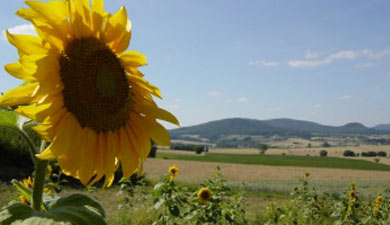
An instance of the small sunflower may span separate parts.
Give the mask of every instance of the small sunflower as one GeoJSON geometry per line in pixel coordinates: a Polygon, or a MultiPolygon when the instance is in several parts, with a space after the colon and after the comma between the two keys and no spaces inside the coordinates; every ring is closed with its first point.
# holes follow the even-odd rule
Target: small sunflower
{"type": "Polygon", "coordinates": [[[29,206],[31,205],[30,201],[28,201],[24,195],[20,195],[19,197],[19,201],[23,204],[29,206]]]}
{"type": "Polygon", "coordinates": [[[16,112],[41,123],[34,128],[42,138],[51,143],[45,151],[37,156],[41,159],[57,159],[64,174],[78,178],[85,185],[90,185],[105,177],[104,187],[110,186],[114,179],[114,172],[121,162],[124,176],[129,176],[143,164],[151,148],[150,139],[161,145],[169,145],[170,139],[168,131],[155,120],[160,119],[179,125],[177,119],[170,113],[158,107],[154,101],[153,96],[161,98],[159,89],[145,80],[138,67],[146,65],[146,57],[136,51],[127,51],[131,35],[131,25],[125,7],[121,7],[118,12],[112,15],[104,11],[104,0],[93,0],[91,4],[88,0],[65,0],[48,2],[30,1],[25,2],[31,8],[22,8],[15,13],[22,18],[30,21],[34,26],[38,36],[28,35],[14,35],[6,32],[9,42],[17,48],[20,56],[19,61],[5,66],[7,72],[17,78],[24,80],[25,84],[6,93],[0,98],[0,106],[18,106],[16,112]]]}
{"type": "Polygon", "coordinates": [[[383,196],[382,195],[378,195],[376,198],[376,202],[378,203],[382,203],[383,201],[383,196]]]}
{"type": "MultiPolygon", "coordinates": [[[[23,179],[21,182],[22,185],[27,188],[31,190],[34,188],[34,183],[32,177],[28,177],[27,179],[23,179]]],[[[21,192],[21,195],[19,195],[19,199],[21,203],[26,205],[30,205],[32,203],[25,197],[24,193],[21,192]]],[[[52,192],[49,188],[45,187],[43,190],[44,193],[51,196],[52,192]]]]}
{"type": "Polygon", "coordinates": [[[358,196],[357,195],[355,190],[351,190],[349,193],[350,198],[354,199],[358,196]]]}
{"type": "Polygon", "coordinates": [[[202,188],[197,192],[197,194],[198,198],[201,202],[206,203],[211,200],[212,196],[212,194],[210,190],[206,187],[202,188]]]}
{"type": "Polygon", "coordinates": [[[310,172],[305,172],[304,176],[306,177],[306,178],[310,176],[310,172]]]}
{"type": "Polygon", "coordinates": [[[168,171],[170,175],[170,179],[171,181],[175,179],[175,178],[178,174],[179,172],[179,168],[175,165],[173,165],[169,167],[168,170],[168,171]]]}
{"type": "Polygon", "coordinates": [[[351,190],[355,190],[356,183],[353,181],[351,183],[351,190]]]}
{"type": "Polygon", "coordinates": [[[29,176],[27,179],[23,179],[22,182],[23,186],[27,187],[25,188],[33,189],[34,185],[33,182],[32,177],[29,176]]]}

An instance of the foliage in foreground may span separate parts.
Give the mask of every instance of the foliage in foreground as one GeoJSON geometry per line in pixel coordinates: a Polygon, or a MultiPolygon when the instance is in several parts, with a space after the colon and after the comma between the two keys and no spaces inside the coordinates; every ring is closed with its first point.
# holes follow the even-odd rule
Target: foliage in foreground
{"type": "Polygon", "coordinates": [[[295,225],[296,224],[324,224],[347,225],[381,225],[390,224],[390,188],[380,194],[375,198],[367,201],[359,198],[359,194],[355,188],[356,184],[352,182],[349,188],[341,197],[333,196],[328,193],[318,194],[314,188],[309,185],[308,180],[308,172],[303,178],[299,180],[299,183],[290,194],[294,197],[289,204],[278,206],[272,203],[266,208],[265,218],[257,222],[268,225],[275,224],[295,225]]]}
{"type": "MultiPolygon", "coordinates": [[[[174,180],[177,174],[173,175],[172,170],[169,170],[170,176],[164,176],[161,182],[157,183],[152,190],[153,199],[148,199],[148,194],[144,193],[144,197],[141,201],[145,202],[149,200],[153,201],[153,210],[149,210],[135,205],[135,209],[138,213],[136,216],[143,219],[137,223],[133,223],[136,218],[127,217],[128,213],[123,214],[123,210],[119,213],[122,214],[113,222],[123,224],[152,224],[156,225],[167,224],[189,224],[193,225],[208,224],[248,224],[245,215],[245,208],[241,202],[242,198],[242,192],[237,193],[226,186],[226,182],[222,177],[220,168],[217,168],[213,177],[206,180],[194,190],[190,190],[188,186],[180,184],[176,184],[174,180]],[[145,217],[142,213],[149,215],[145,217]]],[[[130,195],[133,197],[135,188],[130,185],[125,188],[130,195]]],[[[124,203],[131,204],[130,201],[125,200],[124,203]]],[[[125,210],[132,209],[124,207],[125,210]]],[[[126,183],[121,183],[125,186],[126,183]]]]}

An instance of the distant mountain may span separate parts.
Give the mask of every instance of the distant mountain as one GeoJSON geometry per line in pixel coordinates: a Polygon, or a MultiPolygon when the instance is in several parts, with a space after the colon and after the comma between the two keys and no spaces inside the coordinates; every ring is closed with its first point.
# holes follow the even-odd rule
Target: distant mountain
{"type": "Polygon", "coordinates": [[[349,123],[345,125],[337,127],[335,126],[327,126],[312,122],[299,120],[287,119],[256,120],[252,119],[236,118],[231,118],[229,119],[224,119],[205,123],[198,125],[180,128],[169,131],[173,139],[178,139],[190,135],[198,135],[201,137],[207,138],[211,140],[216,140],[222,136],[231,135],[253,135],[270,136],[277,135],[283,137],[296,137],[309,138],[313,136],[341,136],[379,134],[390,134],[390,130],[381,130],[369,128],[359,123],[349,123]]]}
{"type": "Polygon", "coordinates": [[[381,124],[374,126],[373,129],[379,130],[390,131],[390,124],[381,124]]]}

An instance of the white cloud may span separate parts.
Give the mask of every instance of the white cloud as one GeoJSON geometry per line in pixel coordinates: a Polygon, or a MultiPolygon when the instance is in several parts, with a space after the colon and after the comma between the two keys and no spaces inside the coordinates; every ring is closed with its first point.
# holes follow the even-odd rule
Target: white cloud
{"type": "Polygon", "coordinates": [[[320,108],[321,106],[321,104],[314,104],[313,107],[316,108],[320,108]]]}
{"type": "Polygon", "coordinates": [[[283,108],[279,107],[275,107],[273,108],[269,108],[268,111],[271,112],[278,112],[283,111],[283,108]]]}
{"type": "Polygon", "coordinates": [[[261,60],[258,60],[254,61],[250,61],[249,64],[250,65],[252,66],[259,65],[270,67],[275,67],[280,65],[280,62],[269,62],[261,60]]]}
{"type": "Polygon", "coordinates": [[[176,104],[172,105],[168,105],[167,108],[173,110],[181,109],[180,108],[180,106],[176,104]]]}
{"type": "Polygon", "coordinates": [[[210,92],[206,95],[216,97],[217,96],[221,96],[221,93],[218,91],[212,91],[210,92]]]}
{"type": "MultiPolygon", "coordinates": [[[[12,34],[19,34],[32,35],[36,35],[36,32],[34,26],[31,24],[21,24],[23,25],[18,25],[14,27],[8,28],[8,32],[12,34]]],[[[5,40],[6,40],[6,30],[2,30],[2,39],[5,40]]]]}
{"type": "Polygon", "coordinates": [[[245,97],[238,97],[240,98],[232,99],[228,99],[224,101],[228,104],[233,103],[244,103],[250,101],[245,97]]]}
{"type": "Polygon", "coordinates": [[[299,68],[310,67],[314,67],[325,64],[327,63],[324,61],[315,61],[299,60],[292,60],[294,61],[289,61],[288,64],[291,67],[299,68]]]}
{"type": "Polygon", "coordinates": [[[353,97],[349,95],[346,95],[342,96],[336,97],[336,100],[339,101],[344,101],[348,100],[352,98],[353,97]]]}
{"type": "Polygon", "coordinates": [[[319,58],[319,54],[317,53],[312,52],[309,48],[307,51],[306,49],[305,55],[305,59],[315,59],[319,58]]]}
{"type": "Polygon", "coordinates": [[[355,67],[360,68],[365,68],[370,67],[374,64],[370,62],[369,62],[361,64],[360,64],[355,67]]]}
{"type": "Polygon", "coordinates": [[[370,58],[374,58],[376,59],[381,58],[385,56],[390,54],[390,49],[386,49],[377,51],[370,49],[364,49],[366,50],[362,50],[361,53],[362,55],[370,58]]]}
{"type": "Polygon", "coordinates": [[[237,98],[237,102],[240,103],[248,102],[248,99],[244,97],[239,97],[241,98],[237,98]]]}
{"type": "MultiPolygon", "coordinates": [[[[314,54],[309,50],[306,51],[305,56],[305,60],[291,60],[286,63],[291,67],[300,68],[314,67],[331,63],[336,60],[342,59],[347,60],[351,60],[355,59],[359,57],[366,57],[372,59],[379,59],[387,55],[390,55],[390,49],[376,50],[368,49],[359,51],[357,50],[344,50],[331,54],[326,57],[322,59],[318,59],[318,55],[314,54]]],[[[360,67],[368,67],[372,65],[372,63],[364,63],[360,67]]]]}

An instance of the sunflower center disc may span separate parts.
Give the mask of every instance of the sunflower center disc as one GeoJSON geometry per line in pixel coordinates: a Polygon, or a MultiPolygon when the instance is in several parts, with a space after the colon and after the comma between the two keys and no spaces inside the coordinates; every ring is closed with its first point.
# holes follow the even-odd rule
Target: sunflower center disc
{"type": "Polygon", "coordinates": [[[98,132],[115,131],[125,124],[128,119],[130,110],[130,103],[129,94],[130,88],[123,68],[117,56],[103,43],[95,38],[84,38],[77,39],[68,44],[65,50],[60,57],[60,74],[62,82],[64,86],[63,92],[64,104],[68,111],[74,114],[79,123],[83,127],[89,127],[98,132]]]}
{"type": "Polygon", "coordinates": [[[201,194],[202,199],[208,200],[210,196],[208,191],[203,191],[201,194]]]}

